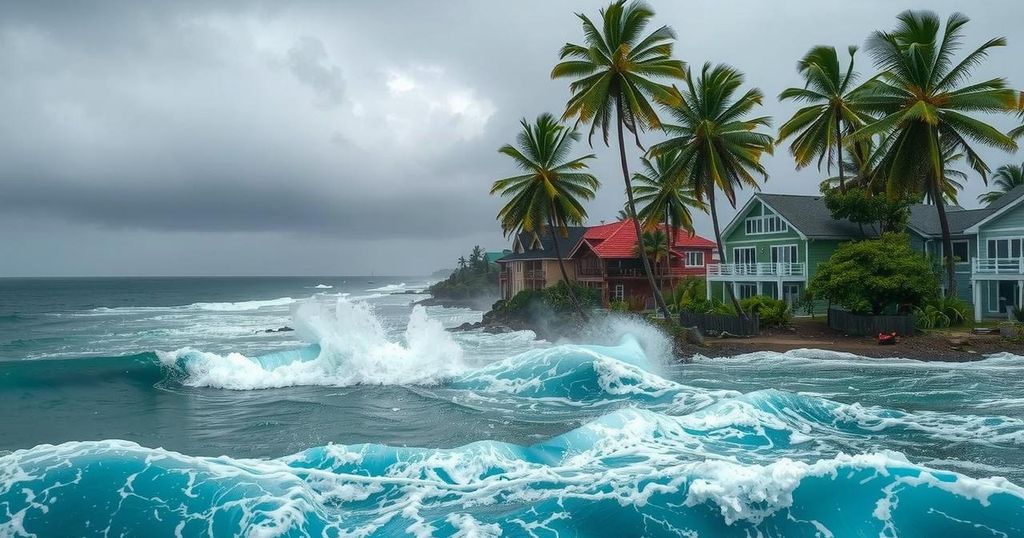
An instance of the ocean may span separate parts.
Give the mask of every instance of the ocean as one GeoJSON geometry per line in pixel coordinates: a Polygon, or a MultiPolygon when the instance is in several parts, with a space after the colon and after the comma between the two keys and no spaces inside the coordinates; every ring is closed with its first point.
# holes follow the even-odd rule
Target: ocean
{"type": "Polygon", "coordinates": [[[898,358],[876,360],[812,349],[676,362],[665,339],[639,321],[622,318],[603,319],[576,341],[545,342],[529,331],[495,334],[445,330],[482,317],[480,310],[418,306],[427,278],[352,277],[0,279],[0,536],[765,536],[1024,536],[1024,356],[994,355],[972,363],[931,363],[898,358]]]}

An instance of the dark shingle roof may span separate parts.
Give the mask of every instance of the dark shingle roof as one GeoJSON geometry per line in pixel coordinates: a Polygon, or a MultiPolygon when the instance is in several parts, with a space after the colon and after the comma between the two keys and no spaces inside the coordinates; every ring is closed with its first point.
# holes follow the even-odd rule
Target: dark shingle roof
{"type": "Polygon", "coordinates": [[[988,209],[997,210],[1005,206],[1024,195],[1024,185],[1020,185],[1012,189],[994,201],[986,207],[988,209]]]}
{"type": "MultiPolygon", "coordinates": [[[[533,232],[521,232],[518,237],[520,242],[526,250],[522,253],[511,252],[498,260],[504,262],[519,260],[556,259],[555,249],[550,232],[546,231],[538,236],[543,249],[529,249],[535,235],[533,232]]],[[[560,250],[563,257],[567,257],[570,253],[582,239],[587,229],[586,227],[568,227],[568,237],[563,237],[561,233],[556,233],[560,250]]]]}
{"type": "Polygon", "coordinates": [[[822,196],[777,194],[760,193],[756,194],[765,203],[777,212],[794,227],[809,238],[834,239],[842,239],[862,236],[861,228],[856,224],[846,220],[834,220],[825,204],[822,196]]]}
{"type": "MultiPolygon", "coordinates": [[[[823,239],[829,238],[840,239],[861,236],[861,228],[854,223],[844,220],[834,220],[825,204],[822,196],[757,193],[760,198],[807,237],[823,239]]],[[[1024,186],[1017,186],[985,208],[977,209],[966,209],[956,206],[947,206],[947,217],[951,234],[958,235],[1003,207],[1024,196],[1024,186]]],[[[941,236],[941,229],[935,207],[931,205],[918,204],[911,207],[909,223],[911,228],[928,236],[941,236]]]]}
{"type": "MultiPolygon", "coordinates": [[[[911,207],[909,223],[910,227],[928,236],[941,236],[941,228],[938,218],[937,210],[934,205],[917,204],[911,207]]],[[[993,209],[987,208],[966,210],[947,206],[946,213],[951,235],[958,235],[971,226],[993,213],[993,209]]]]}

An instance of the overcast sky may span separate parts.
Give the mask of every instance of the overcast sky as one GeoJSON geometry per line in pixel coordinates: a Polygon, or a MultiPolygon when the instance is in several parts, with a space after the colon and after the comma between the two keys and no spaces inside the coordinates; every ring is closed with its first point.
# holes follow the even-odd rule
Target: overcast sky
{"type": "MultiPolygon", "coordinates": [[[[487,195],[491,181],[516,172],[495,149],[515,137],[519,118],[561,111],[568,94],[567,81],[548,79],[561,44],[582,39],[574,10],[594,15],[603,2],[487,2],[472,0],[440,2],[133,2],[6,2],[0,10],[0,276],[95,275],[264,275],[425,274],[446,266],[475,243],[495,251],[505,246],[494,217],[501,202],[487,195]]],[[[944,17],[965,6],[963,1],[930,1],[925,5],[892,1],[654,1],[658,23],[672,25],[679,35],[676,56],[697,68],[706,61],[731,63],[768,95],[763,112],[782,122],[796,107],[774,99],[783,88],[800,83],[794,64],[811,45],[861,45],[873,29],[889,29],[902,9],[928,7],[944,17]]],[[[1009,39],[1009,46],[996,51],[975,77],[1006,76],[1015,87],[1024,87],[1024,1],[992,0],[968,6],[967,47],[999,34],[1009,39]]],[[[615,152],[598,146],[594,169],[604,186],[589,208],[592,223],[613,218],[622,203],[622,183],[615,152]]],[[[820,178],[815,170],[796,172],[788,152],[782,148],[766,162],[771,175],[764,191],[813,194],[820,178]]],[[[984,186],[973,176],[960,202],[971,207],[984,186]]],[[[1024,157],[988,150],[984,154],[992,168],[1024,157]]],[[[869,56],[861,53],[858,71],[872,73],[869,56]]],[[[698,233],[710,234],[709,218],[698,216],[698,233]]],[[[1010,119],[995,122],[1009,129],[1010,119]]]]}

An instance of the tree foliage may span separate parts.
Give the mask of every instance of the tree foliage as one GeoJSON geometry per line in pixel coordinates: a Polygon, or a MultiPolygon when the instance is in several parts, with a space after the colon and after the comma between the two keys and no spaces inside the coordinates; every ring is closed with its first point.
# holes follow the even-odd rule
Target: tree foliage
{"type": "Polygon", "coordinates": [[[863,187],[849,185],[845,191],[838,188],[823,188],[823,199],[833,218],[837,220],[848,220],[860,226],[863,235],[878,235],[891,232],[901,233],[905,230],[910,213],[910,208],[916,201],[915,196],[906,194],[894,197],[873,194],[863,187]]]}
{"type": "Polygon", "coordinates": [[[469,256],[459,256],[458,261],[458,267],[448,278],[429,287],[428,292],[437,299],[471,299],[479,297],[490,297],[497,296],[499,292],[498,285],[499,268],[494,264],[488,262],[483,248],[479,246],[474,246],[469,256]]]}
{"type": "Polygon", "coordinates": [[[907,235],[891,233],[877,239],[846,243],[837,248],[829,260],[820,264],[808,287],[809,292],[815,297],[842,306],[855,313],[881,314],[884,309],[893,305],[904,311],[938,296],[938,279],[928,259],[922,254],[912,251],[907,235]]]}

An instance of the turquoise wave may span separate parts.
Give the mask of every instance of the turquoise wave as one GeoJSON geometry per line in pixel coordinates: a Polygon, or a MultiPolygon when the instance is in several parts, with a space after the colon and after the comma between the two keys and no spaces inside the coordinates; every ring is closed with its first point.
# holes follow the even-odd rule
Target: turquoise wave
{"type": "Polygon", "coordinates": [[[568,433],[530,447],[487,441],[445,450],[364,445],[328,445],[270,461],[193,457],[122,441],[79,442],[24,450],[0,458],[0,514],[8,514],[6,523],[0,520],[0,534],[54,536],[132,535],[250,535],[258,536],[417,535],[536,536],[754,536],[933,536],[1024,536],[1024,490],[1002,479],[977,479],[911,464],[897,454],[882,452],[803,461],[786,458],[760,463],[742,463],[709,451],[702,433],[684,419],[633,408],[613,412],[568,433]]]}

